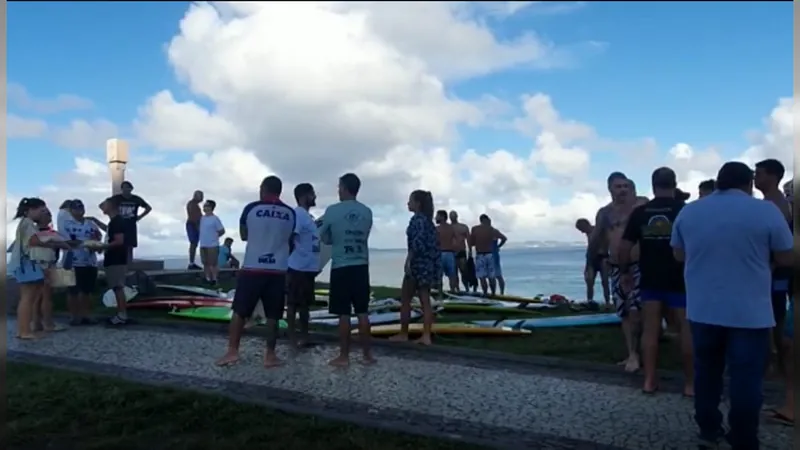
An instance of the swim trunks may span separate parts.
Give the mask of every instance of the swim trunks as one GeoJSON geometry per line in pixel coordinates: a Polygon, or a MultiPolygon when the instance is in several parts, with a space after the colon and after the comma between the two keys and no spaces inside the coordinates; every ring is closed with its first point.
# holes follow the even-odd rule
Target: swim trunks
{"type": "Polygon", "coordinates": [[[456,254],[451,251],[442,251],[441,254],[441,263],[442,271],[445,276],[449,278],[455,277],[457,272],[456,261],[456,254]]]}
{"type": "Polygon", "coordinates": [[[492,253],[477,253],[475,256],[475,271],[477,278],[481,279],[490,278],[494,278],[497,276],[495,270],[495,265],[494,258],[492,253]]]}
{"type": "Polygon", "coordinates": [[[499,251],[500,250],[496,250],[492,253],[494,265],[494,276],[495,278],[499,278],[503,276],[500,256],[499,251]]]}
{"type": "Polygon", "coordinates": [[[640,277],[639,265],[635,263],[630,266],[630,272],[633,276],[634,280],[634,286],[630,293],[624,292],[621,283],[622,274],[618,265],[610,264],[610,272],[609,276],[611,292],[618,317],[626,317],[630,311],[635,310],[637,311],[641,309],[641,298],[639,289],[640,277]]]}
{"type": "Polygon", "coordinates": [[[604,254],[599,254],[594,256],[589,259],[590,266],[595,273],[600,273],[603,269],[604,263],[608,257],[604,254]]]}

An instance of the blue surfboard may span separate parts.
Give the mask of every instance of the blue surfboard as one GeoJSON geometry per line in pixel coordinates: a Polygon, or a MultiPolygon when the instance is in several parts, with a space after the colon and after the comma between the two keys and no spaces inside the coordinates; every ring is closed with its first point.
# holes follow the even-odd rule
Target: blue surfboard
{"type": "Polygon", "coordinates": [[[471,323],[483,326],[497,326],[508,327],[518,329],[555,328],[571,327],[611,325],[620,323],[620,318],[613,312],[608,314],[598,314],[576,315],[515,320],[492,321],[490,320],[476,321],[471,323]]]}

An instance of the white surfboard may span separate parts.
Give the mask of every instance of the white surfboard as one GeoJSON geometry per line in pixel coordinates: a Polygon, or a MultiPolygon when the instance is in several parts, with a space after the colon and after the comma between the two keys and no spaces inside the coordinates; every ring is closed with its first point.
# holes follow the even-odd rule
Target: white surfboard
{"type": "MultiPolygon", "coordinates": [[[[113,290],[109,289],[104,293],[102,297],[102,301],[103,305],[107,307],[112,308],[117,306],[116,297],[113,290]]],[[[124,291],[126,302],[129,302],[138,295],[138,291],[135,289],[127,286],[124,287],[124,291]]]]}

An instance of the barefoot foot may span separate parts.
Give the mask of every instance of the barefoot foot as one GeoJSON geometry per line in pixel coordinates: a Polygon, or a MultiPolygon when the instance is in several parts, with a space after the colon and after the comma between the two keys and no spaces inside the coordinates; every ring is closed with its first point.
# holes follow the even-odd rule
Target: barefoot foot
{"type": "Polygon", "coordinates": [[[361,364],[366,365],[372,365],[378,362],[377,361],[371,354],[364,354],[361,360],[361,364]]]}
{"type": "Polygon", "coordinates": [[[327,363],[331,366],[341,368],[348,367],[350,362],[348,357],[343,356],[339,356],[331,360],[327,363]]]}
{"type": "Polygon", "coordinates": [[[625,365],[625,366],[624,370],[629,373],[633,373],[639,371],[640,367],[639,361],[637,357],[632,357],[630,358],[629,358],[625,365]]]}
{"type": "Polygon", "coordinates": [[[221,358],[215,364],[220,367],[225,367],[234,365],[239,362],[239,357],[238,352],[228,352],[221,358]]]}
{"type": "Polygon", "coordinates": [[[408,334],[404,334],[403,333],[395,335],[394,335],[389,338],[389,341],[396,342],[406,342],[410,339],[409,338],[408,334]]]}
{"type": "Polygon", "coordinates": [[[268,369],[277,367],[283,364],[283,361],[276,356],[278,355],[272,354],[267,354],[264,358],[264,367],[268,369]]]}
{"type": "Polygon", "coordinates": [[[415,343],[422,345],[426,345],[427,346],[432,345],[432,340],[430,336],[423,336],[415,341],[415,343]]]}

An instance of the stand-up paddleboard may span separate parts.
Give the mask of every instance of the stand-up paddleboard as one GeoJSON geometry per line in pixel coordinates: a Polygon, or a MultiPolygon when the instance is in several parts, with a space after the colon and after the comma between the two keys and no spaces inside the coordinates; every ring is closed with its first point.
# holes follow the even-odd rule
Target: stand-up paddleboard
{"type": "MultiPolygon", "coordinates": [[[[400,321],[400,312],[384,312],[382,313],[373,313],[368,316],[370,323],[374,326],[376,326],[395,323],[400,321]]],[[[336,316],[335,318],[313,319],[309,322],[315,325],[336,326],[339,324],[339,320],[336,316]]],[[[422,317],[422,313],[416,310],[412,310],[410,316],[410,320],[416,320],[422,317]]],[[[353,326],[358,324],[358,317],[351,317],[350,322],[353,326]]]]}
{"type": "Polygon", "coordinates": [[[467,313],[496,314],[499,316],[522,315],[535,315],[539,313],[538,309],[530,308],[532,309],[512,307],[507,307],[496,305],[474,305],[458,303],[452,304],[445,302],[440,306],[442,310],[447,313],[467,313]]]}
{"type": "Polygon", "coordinates": [[[226,298],[227,294],[217,290],[193,286],[158,284],[155,286],[160,289],[168,290],[188,294],[217,298],[226,298]]]}
{"type": "Polygon", "coordinates": [[[506,295],[483,295],[482,293],[468,292],[460,292],[455,294],[445,293],[445,296],[451,298],[469,298],[502,301],[519,304],[529,304],[544,303],[545,301],[541,296],[530,298],[506,295]]]}
{"type": "Polygon", "coordinates": [[[500,326],[527,330],[543,328],[557,328],[572,327],[612,325],[620,323],[620,318],[613,312],[608,314],[595,314],[549,317],[520,320],[486,321],[476,321],[471,323],[482,326],[500,326]]]}
{"type": "MultiPolygon", "coordinates": [[[[110,289],[104,293],[102,297],[102,301],[103,305],[110,308],[118,306],[117,305],[115,293],[110,289]]],[[[125,298],[127,303],[134,299],[138,295],[138,291],[136,289],[126,286],[124,289],[125,298]]]]}
{"type": "Polygon", "coordinates": [[[145,300],[132,302],[128,304],[128,309],[163,309],[205,307],[214,307],[214,306],[231,308],[232,302],[228,299],[216,299],[207,297],[175,296],[173,297],[152,297],[145,300]]]}
{"type": "MultiPolygon", "coordinates": [[[[233,313],[229,307],[201,307],[197,308],[192,308],[169,312],[170,315],[183,318],[197,320],[221,322],[229,322],[233,313]]],[[[260,318],[255,319],[255,323],[259,325],[264,323],[264,319],[260,318]]],[[[286,322],[282,319],[279,323],[280,328],[286,328],[286,322]]]]}
{"type": "MultiPolygon", "coordinates": [[[[494,336],[517,336],[528,335],[532,332],[528,330],[514,329],[503,327],[489,327],[481,326],[470,323],[437,323],[433,325],[432,332],[439,335],[471,335],[494,336]]],[[[374,336],[388,336],[400,333],[400,324],[392,324],[390,325],[380,325],[371,327],[371,334],[374,336]]],[[[423,328],[423,324],[419,323],[413,323],[409,325],[409,334],[414,335],[421,335],[423,328]]],[[[353,330],[353,334],[357,334],[359,330],[353,330]]]]}

